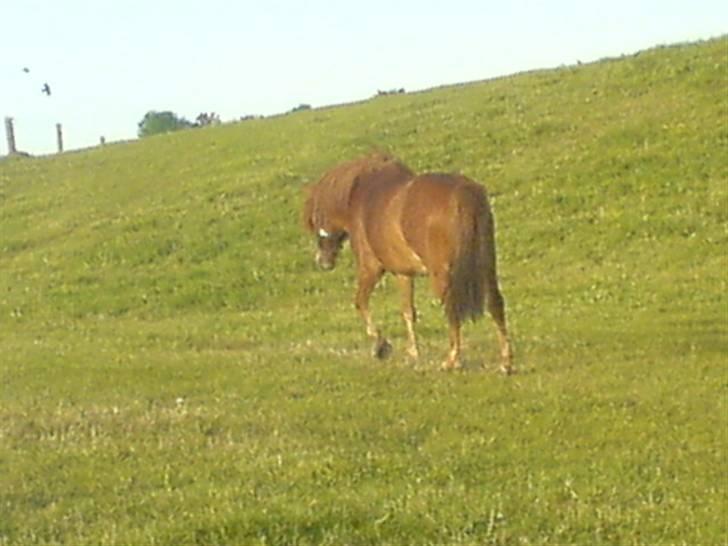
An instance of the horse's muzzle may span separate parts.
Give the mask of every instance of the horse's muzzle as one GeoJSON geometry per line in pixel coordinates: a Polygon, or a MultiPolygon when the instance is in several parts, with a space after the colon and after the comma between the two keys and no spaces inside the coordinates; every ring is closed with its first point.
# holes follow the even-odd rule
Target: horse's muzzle
{"type": "Polygon", "coordinates": [[[325,258],[319,254],[317,254],[316,259],[316,263],[321,270],[326,271],[330,271],[334,269],[335,265],[335,261],[330,259],[325,258]]]}

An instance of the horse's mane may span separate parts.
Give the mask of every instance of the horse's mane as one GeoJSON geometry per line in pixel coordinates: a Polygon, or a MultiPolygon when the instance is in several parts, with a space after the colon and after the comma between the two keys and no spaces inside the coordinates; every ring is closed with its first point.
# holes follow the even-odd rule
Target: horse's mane
{"type": "Polygon", "coordinates": [[[308,195],[304,207],[304,225],[310,232],[326,224],[332,217],[345,217],[348,210],[350,196],[353,189],[362,174],[378,170],[396,159],[386,153],[376,152],[366,156],[337,165],[322,175],[318,182],[306,188],[308,195]]]}

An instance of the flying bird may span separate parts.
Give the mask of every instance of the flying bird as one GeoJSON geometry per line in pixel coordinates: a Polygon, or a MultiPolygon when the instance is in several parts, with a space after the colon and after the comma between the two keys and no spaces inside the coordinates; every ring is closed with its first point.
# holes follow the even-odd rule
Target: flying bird
{"type": "Polygon", "coordinates": [[[30,69],[28,67],[24,67],[23,70],[23,72],[27,74],[28,73],[30,73],[30,69]]]}
{"type": "Polygon", "coordinates": [[[51,96],[51,91],[50,87],[48,83],[44,83],[42,90],[42,92],[46,94],[47,96],[51,96]]]}

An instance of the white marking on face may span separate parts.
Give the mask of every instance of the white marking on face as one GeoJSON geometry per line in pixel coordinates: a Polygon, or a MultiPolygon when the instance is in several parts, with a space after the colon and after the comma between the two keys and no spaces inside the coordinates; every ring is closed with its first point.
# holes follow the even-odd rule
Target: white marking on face
{"type": "Polygon", "coordinates": [[[326,238],[330,237],[330,233],[325,230],[326,229],[320,228],[318,233],[319,237],[324,238],[326,238]]]}

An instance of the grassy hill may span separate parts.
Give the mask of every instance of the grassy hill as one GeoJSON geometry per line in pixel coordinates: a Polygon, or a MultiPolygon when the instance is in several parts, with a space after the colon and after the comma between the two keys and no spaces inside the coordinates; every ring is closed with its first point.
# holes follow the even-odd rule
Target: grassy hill
{"type": "Polygon", "coordinates": [[[0,544],[299,544],[724,544],[728,539],[725,454],[728,447],[728,306],[726,301],[728,260],[728,37],[707,42],[654,49],[639,55],[418,93],[379,97],[363,103],[174,134],[58,156],[0,162],[0,544]],[[353,310],[354,272],[348,251],[335,273],[319,274],[313,264],[313,244],[300,228],[301,188],[329,166],[375,148],[389,149],[415,170],[460,171],[486,185],[493,198],[502,281],[521,375],[506,379],[494,373],[498,348],[489,321],[465,328],[465,372],[438,372],[447,344],[445,320],[425,281],[417,283],[423,360],[415,366],[404,358],[404,333],[393,283],[383,283],[373,301],[375,316],[395,344],[395,355],[385,363],[370,360],[363,328],[353,310]]]}

